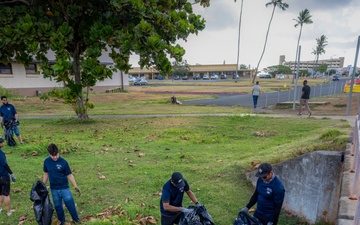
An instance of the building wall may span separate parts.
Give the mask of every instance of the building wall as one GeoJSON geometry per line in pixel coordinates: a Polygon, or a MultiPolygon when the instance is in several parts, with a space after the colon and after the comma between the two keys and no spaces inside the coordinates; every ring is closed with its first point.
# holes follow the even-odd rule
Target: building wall
{"type": "MultiPolygon", "coordinates": [[[[24,65],[14,62],[11,63],[12,67],[12,74],[0,74],[0,85],[5,88],[13,91],[22,95],[29,96],[34,96],[38,94],[38,92],[44,93],[49,91],[54,88],[63,87],[62,82],[58,83],[53,80],[49,78],[44,78],[42,74],[27,74],[24,65]]],[[[127,74],[124,74],[122,80],[120,72],[114,73],[112,79],[108,78],[103,81],[99,81],[93,89],[94,91],[99,92],[104,92],[107,90],[122,87],[123,82],[125,90],[129,87],[128,76],[127,74]]]]}
{"type": "MultiPolygon", "coordinates": [[[[215,74],[219,75],[223,74],[230,75],[235,75],[236,73],[236,68],[237,64],[213,64],[211,65],[189,65],[190,69],[189,73],[190,79],[195,75],[208,75],[215,74]]],[[[139,77],[143,76],[149,79],[156,79],[159,74],[160,76],[160,72],[153,68],[148,68],[150,69],[145,68],[135,67],[129,71],[129,75],[136,76],[134,77],[139,77]]],[[[254,69],[240,69],[242,70],[238,70],[238,75],[241,77],[252,77],[254,73],[254,69]]],[[[172,75],[165,75],[168,79],[172,77],[172,75]]]]}

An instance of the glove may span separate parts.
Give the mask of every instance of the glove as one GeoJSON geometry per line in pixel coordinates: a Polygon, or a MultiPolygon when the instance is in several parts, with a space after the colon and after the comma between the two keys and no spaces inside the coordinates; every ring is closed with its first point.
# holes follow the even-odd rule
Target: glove
{"type": "Polygon", "coordinates": [[[11,174],[11,178],[13,182],[16,182],[16,178],[14,174],[11,174]]]}
{"type": "Polygon", "coordinates": [[[200,202],[198,201],[196,204],[197,208],[198,207],[202,206],[200,202]]]}
{"type": "Polygon", "coordinates": [[[180,211],[184,213],[188,213],[193,212],[193,209],[191,209],[180,207],[180,211]]]}
{"type": "Polygon", "coordinates": [[[250,210],[246,207],[242,208],[239,212],[246,212],[246,213],[250,210]]]}
{"type": "Polygon", "coordinates": [[[267,225],[273,225],[273,222],[268,222],[267,225]]]}
{"type": "Polygon", "coordinates": [[[81,193],[81,192],[79,188],[77,187],[75,187],[76,192],[80,193],[79,194],[80,197],[81,193]]]}

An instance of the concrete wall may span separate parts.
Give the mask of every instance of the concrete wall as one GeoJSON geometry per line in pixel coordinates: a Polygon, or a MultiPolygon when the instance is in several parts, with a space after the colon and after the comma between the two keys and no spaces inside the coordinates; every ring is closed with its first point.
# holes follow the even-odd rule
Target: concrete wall
{"type": "MultiPolygon", "coordinates": [[[[342,156],[342,152],[326,151],[316,151],[273,165],[273,170],[283,183],[286,190],[285,199],[283,206],[285,210],[304,218],[310,223],[314,223],[318,221],[324,221],[335,224],[337,217],[340,192],[341,176],[343,169],[342,156]]],[[[256,171],[247,174],[248,180],[249,178],[252,182],[255,186],[257,178],[255,176],[256,171]]]]}
{"type": "MultiPolygon", "coordinates": [[[[64,84],[55,82],[54,79],[44,78],[42,74],[27,74],[24,65],[14,62],[10,64],[12,64],[12,74],[0,74],[0,85],[5,88],[13,91],[21,95],[30,96],[35,96],[39,90],[42,94],[43,93],[47,92],[57,87],[63,87],[64,84]]],[[[126,90],[129,86],[128,78],[128,74],[124,74],[122,79],[119,70],[113,74],[112,79],[107,78],[102,81],[97,82],[95,87],[92,88],[96,92],[104,92],[107,90],[122,87],[122,81],[126,90]]]]}

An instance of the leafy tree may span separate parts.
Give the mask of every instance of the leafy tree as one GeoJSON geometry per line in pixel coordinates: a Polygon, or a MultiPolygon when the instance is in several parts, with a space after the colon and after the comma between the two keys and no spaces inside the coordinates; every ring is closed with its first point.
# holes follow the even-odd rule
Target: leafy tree
{"type": "Polygon", "coordinates": [[[327,71],[328,66],[329,65],[324,63],[320,65],[319,65],[317,69],[319,72],[324,73],[327,71]]]}
{"type": "Polygon", "coordinates": [[[275,65],[273,66],[267,67],[267,71],[273,75],[274,77],[275,75],[276,74],[292,74],[292,71],[290,67],[282,65],[275,65]]]}
{"type": "Polygon", "coordinates": [[[315,59],[313,69],[313,73],[317,71],[317,67],[319,56],[325,53],[325,46],[327,46],[327,37],[324,35],[320,36],[322,37],[316,39],[317,45],[315,49],[313,49],[312,54],[316,55],[315,56],[315,59]]]}
{"type": "Polygon", "coordinates": [[[329,71],[329,75],[332,75],[337,73],[338,72],[334,69],[330,69],[329,71]]]}
{"type": "Polygon", "coordinates": [[[284,0],[271,0],[270,2],[266,3],[265,7],[266,6],[267,7],[271,5],[273,6],[273,8],[270,20],[269,22],[267,31],[264,45],[263,50],[257,65],[255,71],[255,75],[253,78],[252,83],[254,83],[256,78],[256,75],[258,71],[258,69],[262,59],[265,52],[266,47],[269,33],[271,24],[273,19],[274,13],[277,6],[279,8],[284,11],[290,6],[286,3],[282,1],[284,0]]]}
{"type": "Polygon", "coordinates": [[[187,76],[190,70],[190,68],[189,63],[188,65],[186,59],[185,61],[179,62],[177,61],[173,62],[173,73],[174,75],[185,76],[185,75],[187,76]]]}
{"type": "Polygon", "coordinates": [[[308,70],[300,70],[299,72],[299,76],[303,77],[307,77],[311,75],[310,74],[308,70]]]}
{"type": "MultiPolygon", "coordinates": [[[[300,12],[298,17],[296,18],[298,19],[293,19],[296,21],[295,28],[299,26],[300,26],[300,30],[298,38],[296,51],[295,64],[295,66],[298,60],[298,52],[300,40],[302,32],[303,25],[306,24],[312,24],[313,22],[311,19],[312,15],[310,15],[310,11],[308,9],[304,9],[304,10],[300,12]]],[[[294,80],[295,76],[293,76],[292,83],[294,83],[294,80]]]]}
{"type": "Polygon", "coordinates": [[[248,68],[245,64],[241,64],[240,67],[240,69],[248,69],[248,68]]]}
{"type": "MultiPolygon", "coordinates": [[[[0,63],[7,63],[15,60],[26,65],[36,59],[40,64],[41,72],[45,78],[51,78],[64,84],[65,90],[52,93],[65,99],[65,103],[71,104],[80,120],[88,118],[88,108],[93,107],[87,96],[84,97],[83,90],[88,90],[98,82],[111,77],[114,71],[120,70],[126,72],[131,68],[129,61],[130,55],[135,54],[140,56],[139,65],[143,67],[153,66],[164,74],[169,73],[172,69],[168,57],[181,62],[185,50],[175,42],[179,39],[185,39],[191,34],[196,34],[205,28],[205,21],[200,16],[193,13],[192,4],[183,0],[166,0],[162,1],[146,0],[91,0],[83,1],[61,0],[57,1],[35,0],[0,0],[0,63]],[[98,58],[106,51],[114,62],[114,66],[103,66],[98,58]],[[51,64],[46,56],[49,51],[54,52],[56,60],[55,64],[51,64]]],[[[209,5],[209,0],[194,0],[205,7],[209,5]]]]}

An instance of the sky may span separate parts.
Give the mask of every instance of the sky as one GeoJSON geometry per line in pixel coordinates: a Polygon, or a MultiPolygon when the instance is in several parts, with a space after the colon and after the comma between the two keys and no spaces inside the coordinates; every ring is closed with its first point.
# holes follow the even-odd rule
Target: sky
{"type": "MultiPolygon", "coordinates": [[[[357,44],[360,33],[360,0],[282,0],[290,5],[286,11],[276,8],[270,31],[266,49],[259,70],[266,67],[279,64],[279,55],[285,55],[285,61],[295,61],[296,49],[300,27],[295,28],[296,21],[294,19],[298,17],[299,12],[307,8],[312,16],[313,24],[304,24],[300,41],[301,49],[300,60],[314,60],[315,56],[311,53],[316,46],[316,39],[323,35],[327,36],[328,44],[325,48],[325,53],[318,58],[325,59],[345,57],[344,66],[354,65],[357,44]]],[[[202,64],[236,64],[238,51],[239,18],[241,5],[241,0],[210,0],[210,7],[204,8],[198,5],[193,6],[194,12],[201,15],[206,21],[206,28],[197,35],[190,35],[186,42],[181,40],[177,41],[187,51],[183,58],[189,65],[202,64]]],[[[265,37],[273,6],[264,6],[271,0],[243,0],[243,8],[240,37],[239,63],[255,68],[259,60],[265,41],[265,37]]],[[[137,66],[137,62],[133,61],[133,66],[137,66]]],[[[360,67],[358,59],[357,66],[360,67]]]]}

